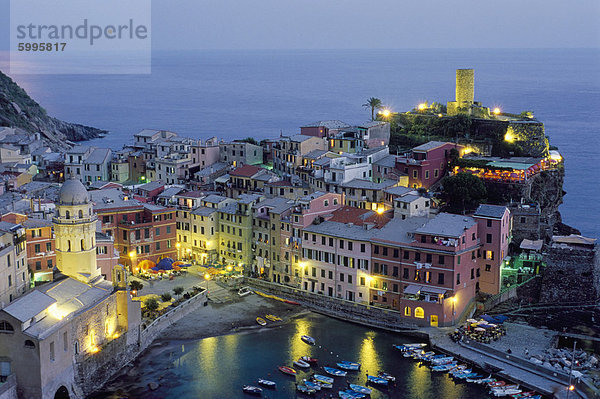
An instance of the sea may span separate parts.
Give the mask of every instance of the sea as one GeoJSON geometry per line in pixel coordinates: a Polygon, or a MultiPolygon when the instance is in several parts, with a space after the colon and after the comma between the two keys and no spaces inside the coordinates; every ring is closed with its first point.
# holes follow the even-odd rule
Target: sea
{"type": "Polygon", "coordinates": [[[265,389],[261,397],[272,399],[304,398],[308,396],[296,395],[295,383],[310,377],[311,373],[325,374],[321,367],[344,360],[361,363],[361,371],[349,372],[346,377],[335,377],[334,387],[318,393],[317,398],[326,399],[331,394],[336,397],[339,390],[348,389],[348,382],[366,386],[366,373],[373,375],[382,370],[396,377],[396,384],[387,389],[373,389],[370,399],[481,399],[490,397],[483,386],[475,384],[455,381],[445,373],[431,371],[427,366],[409,358],[405,358],[391,345],[418,341],[413,338],[379,330],[374,330],[317,314],[310,314],[274,328],[263,328],[248,332],[188,341],[171,341],[165,345],[152,347],[135,361],[135,373],[125,373],[109,382],[106,390],[95,395],[92,399],[137,398],[154,399],[165,398],[233,399],[253,397],[242,393],[242,385],[256,385],[259,378],[269,379],[277,383],[276,390],[265,389]],[[282,374],[276,367],[283,365],[292,366],[293,361],[305,355],[319,359],[317,367],[303,371],[295,367],[300,372],[294,377],[282,374]],[[312,346],[301,341],[301,335],[309,335],[316,339],[316,345],[312,346]],[[155,392],[147,389],[151,381],[159,385],[155,392]]]}
{"type": "Polygon", "coordinates": [[[557,146],[565,159],[566,173],[564,202],[560,207],[564,222],[579,229],[585,236],[600,237],[599,208],[600,184],[600,49],[407,49],[403,50],[153,51],[152,72],[146,75],[17,75],[11,76],[54,117],[109,130],[110,134],[104,139],[92,140],[90,144],[118,148],[132,140],[132,135],[144,128],[173,130],[181,135],[204,139],[214,136],[227,140],[251,137],[262,139],[298,133],[300,126],[319,120],[336,119],[351,123],[362,123],[370,117],[370,111],[361,105],[370,97],[377,97],[393,111],[407,111],[424,101],[446,102],[454,99],[455,68],[475,68],[475,100],[513,114],[528,110],[544,123],[551,145],[557,146]]]}

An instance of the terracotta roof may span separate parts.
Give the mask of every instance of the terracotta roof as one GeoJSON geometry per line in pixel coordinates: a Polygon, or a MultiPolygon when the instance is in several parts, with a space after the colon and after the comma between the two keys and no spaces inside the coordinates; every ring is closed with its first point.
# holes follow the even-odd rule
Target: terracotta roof
{"type": "Polygon", "coordinates": [[[289,187],[293,187],[292,183],[290,181],[286,180],[280,180],[282,181],[270,182],[272,183],[267,183],[267,186],[278,186],[289,187]]]}
{"type": "Polygon", "coordinates": [[[384,215],[379,215],[374,211],[347,206],[343,206],[332,213],[332,217],[326,220],[347,224],[350,223],[357,225],[362,225],[366,223],[372,223],[378,228],[384,226],[390,219],[384,215]]]}
{"type": "Polygon", "coordinates": [[[253,165],[244,165],[235,169],[229,173],[230,176],[247,177],[251,177],[257,173],[261,170],[261,168],[253,165]]]}

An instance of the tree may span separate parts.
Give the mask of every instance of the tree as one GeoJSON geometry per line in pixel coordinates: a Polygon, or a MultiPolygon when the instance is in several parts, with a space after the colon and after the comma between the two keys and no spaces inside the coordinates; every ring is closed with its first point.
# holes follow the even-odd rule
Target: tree
{"type": "Polygon", "coordinates": [[[156,311],[159,307],[159,305],[158,301],[154,298],[149,298],[144,302],[146,309],[152,312],[156,311]]]}
{"type": "Polygon", "coordinates": [[[172,299],[171,295],[167,292],[166,292],[161,295],[161,299],[163,302],[167,302],[171,300],[172,299]]]}
{"type": "Polygon", "coordinates": [[[442,181],[443,188],[441,193],[442,197],[446,202],[449,212],[462,213],[469,209],[475,209],[479,204],[487,195],[487,191],[482,181],[477,177],[467,173],[459,173],[458,175],[445,177],[442,181]]]}
{"type": "Polygon", "coordinates": [[[143,284],[140,282],[136,280],[132,280],[130,283],[130,289],[133,291],[139,292],[140,291],[143,289],[143,284]]]}
{"type": "Polygon", "coordinates": [[[240,142],[244,142],[249,143],[255,145],[259,145],[259,144],[255,138],[251,137],[249,137],[239,140],[236,141],[240,142]]]}
{"type": "Polygon", "coordinates": [[[372,97],[368,99],[366,103],[362,105],[363,107],[370,108],[371,110],[371,120],[375,120],[375,109],[379,109],[383,107],[382,101],[380,99],[373,97],[372,97]]]}
{"type": "Polygon", "coordinates": [[[184,288],[180,286],[173,288],[173,290],[174,294],[178,297],[184,292],[184,288]]]}

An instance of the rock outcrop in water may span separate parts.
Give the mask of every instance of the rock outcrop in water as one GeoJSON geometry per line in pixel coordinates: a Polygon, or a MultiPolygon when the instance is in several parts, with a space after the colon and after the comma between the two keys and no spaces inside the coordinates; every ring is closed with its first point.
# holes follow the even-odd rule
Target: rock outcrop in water
{"type": "Polygon", "coordinates": [[[54,149],[66,148],[65,140],[76,141],[88,140],[107,133],[107,131],[87,126],[62,121],[47,115],[46,111],[9,77],[0,71],[0,126],[12,127],[19,128],[31,134],[39,132],[47,144],[54,149]]]}

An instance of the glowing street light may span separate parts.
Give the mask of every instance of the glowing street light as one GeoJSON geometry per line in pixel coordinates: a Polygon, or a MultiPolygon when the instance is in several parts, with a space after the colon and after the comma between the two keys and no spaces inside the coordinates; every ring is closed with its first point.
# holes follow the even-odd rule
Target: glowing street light
{"type": "Polygon", "coordinates": [[[495,107],[493,110],[493,114],[495,115],[499,115],[501,112],[501,111],[499,107],[495,107]]]}
{"type": "Polygon", "coordinates": [[[452,304],[452,325],[454,325],[455,321],[455,306],[456,300],[457,302],[456,296],[453,296],[449,298],[451,300],[452,304]]]}
{"type": "Polygon", "coordinates": [[[205,273],[207,274],[204,274],[204,278],[206,282],[206,290],[208,291],[209,286],[208,284],[210,283],[208,283],[211,277],[209,273],[205,273]]]}
{"type": "Polygon", "coordinates": [[[391,115],[391,111],[389,109],[385,109],[381,111],[381,115],[386,118],[390,116],[391,115]]]}
{"type": "Polygon", "coordinates": [[[177,242],[175,246],[176,246],[177,250],[177,257],[179,261],[181,257],[180,253],[181,243],[179,242],[177,242]]]}
{"type": "Polygon", "coordinates": [[[425,111],[423,110],[427,109],[427,104],[425,103],[420,103],[418,106],[418,110],[421,111],[425,111]]]}
{"type": "Polygon", "coordinates": [[[504,139],[506,142],[513,143],[515,141],[516,137],[511,132],[507,132],[504,137],[504,139]]]}
{"type": "Polygon", "coordinates": [[[136,259],[136,255],[137,255],[136,251],[130,251],[128,254],[129,257],[131,262],[131,269],[134,274],[137,269],[134,264],[134,260],[136,259]]]}

